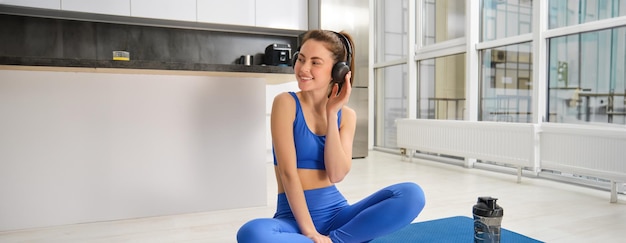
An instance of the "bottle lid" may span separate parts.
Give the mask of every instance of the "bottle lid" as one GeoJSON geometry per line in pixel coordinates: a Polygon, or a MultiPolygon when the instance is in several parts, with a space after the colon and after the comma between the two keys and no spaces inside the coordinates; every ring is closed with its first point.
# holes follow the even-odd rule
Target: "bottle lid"
{"type": "Polygon", "coordinates": [[[479,197],[477,201],[477,203],[473,208],[473,214],[485,217],[502,217],[503,215],[503,208],[499,206],[496,202],[498,198],[486,197],[479,197]]]}

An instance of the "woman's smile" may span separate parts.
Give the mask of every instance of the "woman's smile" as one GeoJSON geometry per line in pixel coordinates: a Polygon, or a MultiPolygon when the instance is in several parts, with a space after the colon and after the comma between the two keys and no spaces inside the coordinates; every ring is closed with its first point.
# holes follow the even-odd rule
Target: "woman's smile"
{"type": "Polygon", "coordinates": [[[301,81],[310,81],[314,79],[311,77],[299,76],[301,81]]]}

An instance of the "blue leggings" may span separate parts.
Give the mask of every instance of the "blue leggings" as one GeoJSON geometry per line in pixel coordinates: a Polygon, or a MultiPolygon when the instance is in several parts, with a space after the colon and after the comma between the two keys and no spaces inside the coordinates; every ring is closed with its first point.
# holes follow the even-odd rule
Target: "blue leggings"
{"type": "MultiPolygon", "coordinates": [[[[400,183],[385,188],[354,204],[350,205],[334,185],[324,188],[304,191],[309,210],[315,226],[319,233],[329,236],[334,243],[351,242],[367,242],[378,237],[391,233],[411,223],[421,211],[425,204],[424,192],[416,183],[400,183]]],[[[285,242],[295,243],[300,242],[313,242],[307,237],[302,235],[288,204],[286,196],[282,193],[278,195],[277,210],[273,218],[262,218],[249,221],[240,228],[237,234],[238,243],[255,242],[274,242],[278,243],[285,242]]]]}

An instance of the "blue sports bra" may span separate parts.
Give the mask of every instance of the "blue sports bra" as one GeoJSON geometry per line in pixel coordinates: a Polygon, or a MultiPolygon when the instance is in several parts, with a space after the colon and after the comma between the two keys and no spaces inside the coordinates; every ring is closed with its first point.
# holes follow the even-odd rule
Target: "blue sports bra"
{"type": "MultiPolygon", "coordinates": [[[[324,149],[326,136],[320,136],[315,134],[310,130],[305,121],[300,102],[297,96],[294,92],[289,92],[296,101],[296,113],[293,125],[293,132],[297,163],[297,168],[304,169],[312,169],[325,170],[324,157],[324,149]]],[[[341,116],[341,110],[338,111],[338,123],[340,126],[341,116]]],[[[274,150],[273,149],[274,161],[274,165],[277,165],[277,162],[274,150]]]]}

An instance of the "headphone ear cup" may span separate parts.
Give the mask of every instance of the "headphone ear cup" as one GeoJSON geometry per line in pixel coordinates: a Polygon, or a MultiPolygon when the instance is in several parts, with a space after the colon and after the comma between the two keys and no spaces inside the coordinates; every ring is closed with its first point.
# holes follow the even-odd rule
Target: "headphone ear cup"
{"type": "Polygon", "coordinates": [[[345,81],[345,77],[350,70],[349,65],[345,62],[337,62],[333,67],[332,72],[332,76],[333,82],[340,83],[340,84],[344,82],[345,81]]]}
{"type": "Polygon", "coordinates": [[[299,51],[296,51],[296,53],[295,51],[291,61],[292,67],[293,68],[295,68],[295,65],[298,59],[299,53],[299,51]]]}

